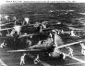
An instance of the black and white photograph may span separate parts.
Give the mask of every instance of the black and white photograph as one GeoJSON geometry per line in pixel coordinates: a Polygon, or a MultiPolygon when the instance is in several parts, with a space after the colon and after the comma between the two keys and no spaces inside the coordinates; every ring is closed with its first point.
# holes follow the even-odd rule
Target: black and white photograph
{"type": "Polygon", "coordinates": [[[85,3],[83,2],[74,2],[76,3],[70,2],[44,2],[33,2],[25,1],[21,3],[21,1],[17,2],[15,2],[9,3],[12,1],[7,1],[7,3],[3,4],[0,5],[0,66],[85,66],[85,3]]]}

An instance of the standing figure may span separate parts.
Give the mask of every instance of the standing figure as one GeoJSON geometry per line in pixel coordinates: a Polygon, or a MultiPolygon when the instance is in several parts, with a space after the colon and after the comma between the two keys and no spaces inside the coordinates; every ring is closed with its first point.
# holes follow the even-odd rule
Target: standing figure
{"type": "Polygon", "coordinates": [[[41,24],[39,27],[39,32],[42,32],[43,30],[43,26],[41,24]]]}
{"type": "Polygon", "coordinates": [[[41,22],[42,28],[42,29],[46,29],[46,24],[42,23],[41,22]]]}
{"type": "Polygon", "coordinates": [[[72,31],[71,29],[71,36],[76,36],[73,29],[72,31]]]}
{"type": "Polygon", "coordinates": [[[64,34],[64,30],[61,30],[61,33],[64,34]]]}
{"type": "Polygon", "coordinates": [[[14,28],[17,33],[17,35],[20,35],[21,31],[20,33],[21,29],[21,26],[20,25],[16,25],[15,27],[14,25],[14,28]]]}
{"type": "Polygon", "coordinates": [[[34,61],[34,64],[36,64],[40,62],[38,53],[37,56],[34,61]]]}
{"type": "Polygon", "coordinates": [[[5,40],[1,43],[0,48],[4,48],[6,45],[5,40]]]}
{"type": "MultiPolygon", "coordinates": [[[[73,57],[73,49],[70,47],[65,47],[67,48],[69,52],[68,55],[72,57],[73,57]]],[[[67,57],[66,54],[63,53],[63,59],[65,59],[67,57]]]]}
{"type": "Polygon", "coordinates": [[[9,32],[11,33],[7,35],[9,35],[13,37],[13,36],[15,33],[15,29],[13,28],[11,32],[9,32]]]}
{"type": "Polygon", "coordinates": [[[22,25],[28,25],[30,20],[27,16],[26,18],[25,16],[24,21],[22,25]]]}
{"type": "Polygon", "coordinates": [[[25,59],[26,53],[25,53],[21,56],[20,61],[20,65],[26,64],[25,63],[25,59]]]}
{"type": "Polygon", "coordinates": [[[85,55],[85,47],[84,43],[80,43],[81,47],[81,54],[85,55]]]}
{"type": "Polygon", "coordinates": [[[63,59],[67,58],[66,57],[66,54],[63,53],[63,59]]]}
{"type": "Polygon", "coordinates": [[[19,25],[15,25],[12,30],[10,34],[12,37],[16,32],[18,36],[19,35],[21,34],[21,26],[19,25]]]}
{"type": "Polygon", "coordinates": [[[70,47],[66,47],[69,51],[68,55],[72,57],[73,57],[73,49],[70,47]]]}

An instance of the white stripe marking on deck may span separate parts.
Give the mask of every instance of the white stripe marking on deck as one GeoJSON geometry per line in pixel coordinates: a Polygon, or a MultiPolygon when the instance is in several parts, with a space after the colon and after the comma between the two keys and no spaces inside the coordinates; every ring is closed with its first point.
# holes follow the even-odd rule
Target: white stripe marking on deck
{"type": "Polygon", "coordinates": [[[0,58],[0,65],[5,66],[9,66],[7,65],[6,65],[0,58]]]}
{"type": "Polygon", "coordinates": [[[70,65],[81,64],[85,64],[81,62],[75,62],[77,63],[73,63],[63,64],[66,65],[70,65]]]}
{"type": "Polygon", "coordinates": [[[46,63],[47,62],[40,61],[40,63],[44,66],[52,66],[50,64],[46,63]]]}

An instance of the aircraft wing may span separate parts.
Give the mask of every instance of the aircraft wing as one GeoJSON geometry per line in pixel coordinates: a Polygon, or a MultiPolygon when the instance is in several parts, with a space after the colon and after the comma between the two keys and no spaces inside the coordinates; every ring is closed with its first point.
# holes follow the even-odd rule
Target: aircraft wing
{"type": "Polygon", "coordinates": [[[0,31],[2,31],[11,29],[13,28],[8,28],[4,29],[0,29],[0,31]]]}
{"type": "Polygon", "coordinates": [[[58,48],[62,48],[73,45],[78,44],[84,41],[77,41],[79,42],[68,43],[68,44],[57,47],[58,48]]]}
{"type": "Polygon", "coordinates": [[[10,22],[10,23],[1,24],[0,27],[4,26],[8,24],[12,24],[14,22],[10,22]]]}
{"type": "Polygon", "coordinates": [[[39,51],[43,51],[40,49],[30,49],[28,50],[22,49],[18,50],[10,50],[6,52],[28,52],[39,51]]]}

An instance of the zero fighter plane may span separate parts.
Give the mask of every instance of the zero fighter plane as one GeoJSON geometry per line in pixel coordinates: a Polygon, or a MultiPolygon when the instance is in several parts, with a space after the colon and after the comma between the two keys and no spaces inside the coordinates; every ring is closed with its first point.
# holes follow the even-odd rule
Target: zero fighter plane
{"type": "MultiPolygon", "coordinates": [[[[64,45],[58,46],[56,52],[53,51],[51,53],[54,52],[53,54],[55,54],[48,57],[52,57],[55,58],[55,57],[59,57],[60,56],[60,54],[64,54],[67,57],[71,58],[71,59],[78,61],[78,62],[85,63],[85,61],[82,60],[77,58],[73,56],[73,57],[64,52],[61,51],[61,50],[58,49],[62,49],[72,45],[71,46],[76,44],[79,44],[85,41],[84,40],[80,40],[76,42],[70,43],[64,45]],[[53,56],[54,56],[54,57],[53,56]]],[[[30,47],[28,49],[10,50],[6,52],[22,52],[23,53],[23,52],[27,52],[29,56],[29,57],[34,58],[34,56],[32,54],[30,54],[30,52],[38,52],[41,53],[41,52],[47,52],[47,50],[49,49],[44,46],[44,45],[36,45],[36,48],[31,48],[30,47]]],[[[41,62],[43,61],[40,61],[40,63],[42,64],[41,62]]],[[[48,52],[48,55],[50,52],[48,52]]],[[[44,66],[46,66],[45,64],[44,66]]],[[[54,48],[55,49],[55,48],[54,48]]],[[[50,51],[50,50],[49,50],[50,51]]],[[[50,66],[50,65],[49,66],[50,66]]]]}

